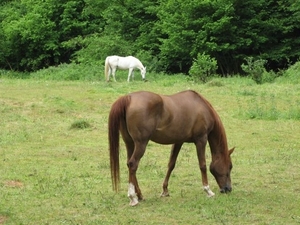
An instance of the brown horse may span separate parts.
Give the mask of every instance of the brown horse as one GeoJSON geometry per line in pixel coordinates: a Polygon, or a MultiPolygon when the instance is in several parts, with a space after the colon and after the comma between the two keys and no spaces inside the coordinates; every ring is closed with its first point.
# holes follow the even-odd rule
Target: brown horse
{"type": "Polygon", "coordinates": [[[218,115],[211,105],[204,97],[193,91],[184,91],[173,95],[167,96],[144,91],[140,91],[121,97],[112,105],[110,113],[108,126],[109,130],[109,138],[110,158],[111,174],[114,190],[118,191],[120,175],[119,174],[119,130],[126,145],[127,153],[127,164],[129,171],[129,180],[128,195],[131,207],[138,204],[138,200],[142,200],[143,197],[137,181],[136,174],[139,162],[144,153],[149,140],[162,144],[173,144],[171,150],[167,173],[163,183],[163,189],[162,196],[169,196],[168,183],[171,173],[174,168],[178,154],[184,142],[194,143],[196,146],[203,186],[209,197],[215,195],[210,189],[208,184],[205,154],[205,147],[208,140],[211,149],[212,161],[210,165],[210,170],[217,182],[222,193],[226,193],[231,191],[231,181],[230,174],[232,165],[230,156],[234,149],[228,150],[227,141],[225,131],[221,121],[218,115]]]}

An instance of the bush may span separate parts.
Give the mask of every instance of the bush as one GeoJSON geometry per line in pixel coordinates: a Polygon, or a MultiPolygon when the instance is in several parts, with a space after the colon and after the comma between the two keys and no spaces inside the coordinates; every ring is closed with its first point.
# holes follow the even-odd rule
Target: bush
{"type": "Polygon", "coordinates": [[[204,83],[206,83],[210,77],[212,77],[215,73],[216,75],[217,66],[217,62],[215,58],[211,58],[210,56],[203,53],[202,54],[198,53],[197,57],[198,58],[193,60],[193,63],[189,71],[190,76],[194,79],[193,80],[197,82],[200,81],[204,83]]]}
{"type": "Polygon", "coordinates": [[[265,70],[262,75],[262,83],[272,83],[278,75],[273,71],[270,71],[268,72],[265,70]]]}
{"type": "Polygon", "coordinates": [[[247,74],[258,84],[262,84],[264,82],[264,78],[265,76],[265,81],[269,79],[266,73],[268,73],[267,72],[264,67],[267,61],[262,59],[254,60],[253,57],[248,57],[244,60],[246,60],[247,64],[242,64],[241,66],[243,71],[247,74]]]}

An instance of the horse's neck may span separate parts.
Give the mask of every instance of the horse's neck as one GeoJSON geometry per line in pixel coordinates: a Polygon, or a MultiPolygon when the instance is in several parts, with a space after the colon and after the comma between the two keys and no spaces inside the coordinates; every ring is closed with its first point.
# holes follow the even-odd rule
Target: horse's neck
{"type": "Polygon", "coordinates": [[[138,60],[137,61],[137,68],[142,71],[143,69],[144,71],[144,67],[142,63],[138,60]]]}
{"type": "Polygon", "coordinates": [[[211,151],[212,157],[213,159],[225,155],[228,150],[227,140],[224,128],[221,123],[217,125],[216,124],[214,128],[208,136],[208,140],[211,151]]]}

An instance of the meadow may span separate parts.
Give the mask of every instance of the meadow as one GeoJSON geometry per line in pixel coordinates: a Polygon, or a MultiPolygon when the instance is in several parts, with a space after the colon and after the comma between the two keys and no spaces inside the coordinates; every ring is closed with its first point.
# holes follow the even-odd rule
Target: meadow
{"type": "MultiPolygon", "coordinates": [[[[277,82],[258,85],[249,78],[234,77],[230,78],[215,78],[205,84],[197,84],[180,75],[166,76],[151,74],[147,76],[148,82],[142,82],[137,74],[134,82],[126,83],[126,74],[117,75],[118,82],[106,83],[102,77],[97,80],[65,81],[40,79],[0,79],[0,166],[0,224],[167,224],[300,224],[300,140],[300,85],[287,82],[277,82]],[[110,177],[107,130],[108,114],[112,103],[121,95],[140,90],[146,90],[164,94],[171,94],[188,89],[192,89],[200,93],[210,101],[220,116],[226,130],[229,147],[235,147],[235,151],[232,155],[233,169],[231,174],[233,191],[229,194],[219,194],[217,183],[209,172],[210,187],[217,195],[209,199],[202,189],[200,171],[198,165],[194,144],[184,144],[169,183],[170,197],[161,198],[162,184],[167,168],[170,147],[150,142],[141,161],[137,175],[145,200],[135,207],[130,207],[127,195],[127,173],[125,147],[121,140],[121,188],[119,193],[113,192],[110,177]]],[[[206,150],[207,164],[211,162],[209,146],[206,150]]]]}

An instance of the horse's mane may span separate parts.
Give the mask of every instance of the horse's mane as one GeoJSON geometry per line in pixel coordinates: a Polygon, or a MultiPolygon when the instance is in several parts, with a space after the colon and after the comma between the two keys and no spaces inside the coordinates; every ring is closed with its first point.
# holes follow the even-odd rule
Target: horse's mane
{"type": "Polygon", "coordinates": [[[223,151],[224,155],[226,153],[227,155],[228,148],[227,139],[225,129],[219,115],[218,114],[209,101],[207,100],[201,95],[195,91],[191,91],[193,92],[198,96],[200,97],[203,102],[207,105],[213,117],[215,122],[214,127],[212,131],[216,135],[218,135],[219,141],[218,141],[221,148],[219,149],[223,149],[223,151]]]}

